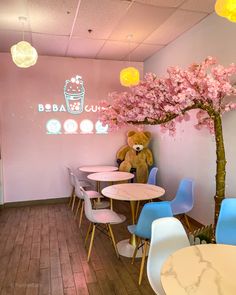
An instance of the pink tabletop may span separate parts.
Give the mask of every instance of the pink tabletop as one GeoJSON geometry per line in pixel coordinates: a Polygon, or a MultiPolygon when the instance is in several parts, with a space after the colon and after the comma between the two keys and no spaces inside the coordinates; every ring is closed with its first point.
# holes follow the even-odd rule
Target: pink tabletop
{"type": "Polygon", "coordinates": [[[129,180],[135,177],[134,176],[132,173],[126,172],[116,171],[114,172],[106,172],[94,173],[87,175],[88,179],[98,181],[102,181],[106,182],[107,181],[112,182],[116,182],[120,181],[129,180]]]}
{"type": "Polygon", "coordinates": [[[114,171],[118,170],[118,167],[114,166],[82,166],[84,167],[79,167],[79,170],[83,172],[93,173],[100,172],[105,172],[114,171]]]}
{"type": "Polygon", "coordinates": [[[136,201],[147,200],[160,197],[164,195],[165,191],[163,188],[153,185],[148,184],[136,183],[123,183],[125,184],[120,184],[109,186],[103,189],[102,192],[103,195],[110,198],[120,200],[132,201],[136,201]]]}

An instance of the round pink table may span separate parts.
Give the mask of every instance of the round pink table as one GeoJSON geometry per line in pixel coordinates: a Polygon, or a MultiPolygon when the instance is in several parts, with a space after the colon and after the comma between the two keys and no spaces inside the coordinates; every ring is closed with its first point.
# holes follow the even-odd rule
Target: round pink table
{"type": "MultiPolygon", "coordinates": [[[[107,197],[117,200],[130,201],[131,212],[132,220],[132,224],[136,224],[135,216],[137,201],[148,200],[160,197],[164,195],[165,191],[163,188],[154,185],[137,183],[125,183],[123,184],[118,184],[106,187],[102,190],[102,194],[107,197]]],[[[130,239],[120,241],[117,245],[118,250],[121,255],[128,257],[132,257],[136,244],[136,240],[135,235],[131,235],[130,239]]],[[[142,255],[141,249],[137,252],[137,257],[141,257],[142,255]]]]}

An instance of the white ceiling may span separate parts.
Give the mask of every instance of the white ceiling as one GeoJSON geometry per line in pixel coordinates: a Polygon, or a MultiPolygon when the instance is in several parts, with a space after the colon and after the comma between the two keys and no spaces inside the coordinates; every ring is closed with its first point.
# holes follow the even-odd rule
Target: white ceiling
{"type": "Polygon", "coordinates": [[[24,39],[30,42],[37,50],[39,55],[80,57],[104,59],[120,60],[143,61],[202,20],[214,10],[215,0],[0,0],[0,52],[9,52],[12,45],[22,40],[24,31],[24,39]],[[18,20],[21,15],[28,18],[24,25],[18,20]],[[93,30],[90,34],[88,30],[93,30]]]}

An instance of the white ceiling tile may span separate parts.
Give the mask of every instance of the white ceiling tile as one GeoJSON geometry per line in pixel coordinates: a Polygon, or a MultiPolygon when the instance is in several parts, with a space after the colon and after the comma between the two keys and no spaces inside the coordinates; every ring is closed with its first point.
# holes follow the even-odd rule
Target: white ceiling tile
{"type": "Polygon", "coordinates": [[[72,27],[73,22],[75,15],[78,0],[29,0],[28,8],[29,12],[29,16],[31,25],[32,32],[51,34],[64,35],[69,35],[72,27]]]}
{"type": "Polygon", "coordinates": [[[181,7],[182,9],[193,10],[193,11],[206,12],[210,13],[214,11],[214,8],[216,0],[187,0],[181,7]]]}
{"type": "Polygon", "coordinates": [[[174,8],[161,8],[143,4],[135,3],[128,11],[127,13],[113,32],[110,37],[111,39],[119,41],[123,41],[127,40],[127,35],[132,34],[133,36],[132,40],[135,42],[141,42],[149,35],[169,17],[175,10],[174,8]]]}
{"type": "Polygon", "coordinates": [[[145,4],[157,6],[162,7],[177,7],[182,4],[185,0],[136,0],[136,2],[144,3],[145,4]]]}
{"type": "Polygon", "coordinates": [[[49,35],[33,33],[32,36],[32,44],[36,49],[39,55],[42,55],[65,56],[68,41],[68,37],[64,36],[49,35]]]}
{"type": "Polygon", "coordinates": [[[133,42],[128,42],[110,41],[106,41],[106,42],[99,53],[98,52],[97,58],[106,59],[110,59],[123,60],[129,53],[131,51],[136,47],[137,47],[138,44],[133,42]]]}
{"type": "Polygon", "coordinates": [[[125,1],[98,0],[82,0],[79,11],[77,20],[74,29],[73,36],[78,36],[82,38],[107,39],[111,33],[113,29],[117,24],[120,19],[125,13],[130,4],[129,2],[125,1]],[[88,33],[88,28],[93,30],[91,34],[88,33]]]}
{"type": "Polygon", "coordinates": [[[191,11],[177,10],[171,17],[167,19],[167,21],[154,32],[146,39],[145,38],[145,43],[156,44],[162,44],[164,45],[170,42],[176,38],[181,34],[190,28],[197,23],[207,15],[206,13],[192,12],[191,11]]]}
{"type": "Polygon", "coordinates": [[[135,50],[131,52],[130,56],[130,60],[133,61],[140,61],[142,62],[149,57],[155,53],[163,47],[164,46],[158,45],[140,44],[135,50]]]}
{"type": "Polygon", "coordinates": [[[67,56],[75,56],[90,58],[95,58],[98,52],[104,43],[104,40],[85,39],[77,38],[72,38],[68,49],[67,56]]]}
{"type": "MultiPolygon", "coordinates": [[[[22,32],[12,31],[0,31],[0,52],[10,52],[10,50],[11,46],[23,40],[23,37],[22,32]]],[[[24,40],[31,43],[32,45],[32,42],[31,33],[25,33],[24,36],[24,40]]]]}
{"type": "MultiPolygon", "coordinates": [[[[20,21],[19,20],[19,16],[21,16],[28,17],[27,10],[27,1],[25,0],[21,1],[17,0],[5,1],[1,0],[3,1],[0,1],[0,26],[1,30],[22,30],[22,25],[20,21]]],[[[28,21],[25,25],[25,30],[29,30],[28,21]]]]}

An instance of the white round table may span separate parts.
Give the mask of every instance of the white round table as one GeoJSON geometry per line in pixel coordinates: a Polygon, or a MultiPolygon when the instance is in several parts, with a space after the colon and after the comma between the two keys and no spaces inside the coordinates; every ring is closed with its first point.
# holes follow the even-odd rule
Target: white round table
{"type": "Polygon", "coordinates": [[[118,167],[114,166],[104,166],[100,165],[102,166],[96,165],[98,166],[87,166],[79,167],[79,170],[83,172],[89,173],[106,172],[117,171],[118,169],[118,167]]]}
{"type": "MultiPolygon", "coordinates": [[[[79,167],[79,169],[81,172],[90,173],[107,172],[117,171],[119,167],[107,165],[96,165],[94,166],[85,166],[79,167]]],[[[103,201],[102,202],[100,197],[96,203],[96,208],[105,208],[109,207],[109,202],[103,201]]],[[[99,193],[100,191],[100,183],[98,182],[96,182],[96,189],[99,193]]]]}
{"type": "MultiPolygon", "coordinates": [[[[96,181],[97,185],[97,190],[100,194],[101,192],[101,182],[111,182],[113,185],[113,182],[116,182],[128,180],[132,179],[135,176],[131,173],[127,172],[113,171],[115,172],[101,172],[89,174],[87,177],[88,179],[96,181]]],[[[97,208],[105,208],[109,206],[109,202],[104,202],[106,201],[100,202],[100,199],[96,205],[97,208]]],[[[112,207],[112,201],[111,203],[111,209],[112,207]]]]}
{"type": "MultiPolygon", "coordinates": [[[[132,224],[135,224],[136,221],[135,218],[136,207],[137,201],[149,200],[163,196],[165,192],[163,188],[153,185],[148,184],[136,183],[126,183],[124,184],[119,184],[106,187],[102,190],[102,194],[107,197],[117,200],[130,201],[131,212],[132,220],[132,224]]],[[[117,243],[117,247],[119,252],[122,256],[131,257],[133,256],[134,249],[136,245],[136,240],[135,235],[131,235],[130,239],[123,240],[117,243]]],[[[141,257],[142,255],[141,249],[137,252],[137,257],[141,257]]]]}
{"type": "Polygon", "coordinates": [[[166,295],[225,295],[236,295],[236,281],[235,277],[236,271],[236,246],[217,244],[203,244],[184,248],[177,251],[170,256],[169,257],[164,264],[161,271],[161,282],[165,291],[166,295]]]}

